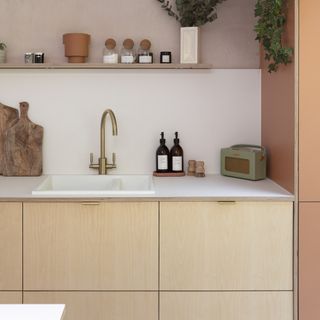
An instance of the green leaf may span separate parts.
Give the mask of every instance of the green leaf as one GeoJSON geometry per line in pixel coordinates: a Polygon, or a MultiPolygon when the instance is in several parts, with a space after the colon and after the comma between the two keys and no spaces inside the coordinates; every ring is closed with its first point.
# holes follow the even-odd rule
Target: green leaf
{"type": "Polygon", "coordinates": [[[278,70],[279,65],[283,64],[285,65],[291,62],[291,59],[293,55],[293,49],[283,46],[282,40],[286,22],[286,14],[287,0],[257,0],[255,8],[255,15],[258,19],[254,29],[256,33],[256,39],[261,43],[264,48],[265,54],[265,60],[270,62],[268,66],[268,70],[270,73],[278,70]]]}

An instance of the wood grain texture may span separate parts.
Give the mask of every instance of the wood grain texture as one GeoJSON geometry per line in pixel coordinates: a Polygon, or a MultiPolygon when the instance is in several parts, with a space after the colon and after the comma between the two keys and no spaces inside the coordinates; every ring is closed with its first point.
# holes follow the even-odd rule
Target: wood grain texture
{"type": "Polygon", "coordinates": [[[292,292],[163,292],[160,297],[160,320],[193,320],[197,319],[206,320],[218,319],[225,320],[293,320],[292,292]]]}
{"type": "Polygon", "coordinates": [[[42,174],[42,151],[43,127],[35,124],[28,119],[28,112],[29,104],[26,102],[20,102],[20,119],[6,131],[4,148],[5,150],[5,158],[3,170],[3,175],[8,176],[38,176],[42,174]]]}
{"type": "Polygon", "coordinates": [[[320,128],[319,124],[320,114],[319,105],[320,93],[318,83],[320,68],[320,64],[316,62],[320,54],[320,46],[319,42],[315,40],[319,37],[318,31],[320,23],[318,14],[320,7],[320,2],[316,0],[299,1],[299,201],[320,201],[320,175],[318,170],[319,166],[320,150],[320,128]]]}
{"type": "Polygon", "coordinates": [[[0,290],[22,290],[22,203],[0,203],[0,290]]]}
{"type": "Polygon", "coordinates": [[[87,205],[79,203],[53,203],[25,203],[24,211],[24,288],[28,290],[156,290],[158,286],[158,206],[157,202],[143,203],[102,203],[95,205],[87,205]]]}
{"type": "Polygon", "coordinates": [[[0,173],[1,175],[3,171],[4,161],[4,150],[5,134],[8,128],[18,120],[19,114],[17,109],[4,105],[0,102],[0,173]]]}
{"type": "Polygon", "coordinates": [[[69,292],[24,292],[24,303],[48,304],[62,303],[66,305],[64,320],[86,320],[90,319],[95,320],[120,320],[124,319],[129,320],[139,320],[144,319],[153,320],[157,320],[158,302],[158,295],[154,292],[69,292]]]}
{"type": "Polygon", "coordinates": [[[1,291],[0,294],[0,304],[21,304],[22,302],[22,290],[21,292],[13,291],[1,291]]]}
{"type": "Polygon", "coordinates": [[[197,202],[191,203],[176,202],[164,202],[159,205],[161,209],[160,224],[160,290],[292,290],[293,228],[293,214],[292,203],[278,203],[244,202],[220,204],[216,202],[208,203],[197,202]]]}

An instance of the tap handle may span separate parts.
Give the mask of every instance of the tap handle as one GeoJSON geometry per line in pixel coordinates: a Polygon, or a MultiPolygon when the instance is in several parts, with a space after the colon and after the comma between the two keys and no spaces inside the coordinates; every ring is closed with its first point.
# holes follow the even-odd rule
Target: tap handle
{"type": "Polygon", "coordinates": [[[112,153],[112,164],[115,165],[116,163],[116,154],[114,153],[112,153]]]}
{"type": "Polygon", "coordinates": [[[93,163],[93,153],[90,153],[90,165],[94,164],[93,163]]]}

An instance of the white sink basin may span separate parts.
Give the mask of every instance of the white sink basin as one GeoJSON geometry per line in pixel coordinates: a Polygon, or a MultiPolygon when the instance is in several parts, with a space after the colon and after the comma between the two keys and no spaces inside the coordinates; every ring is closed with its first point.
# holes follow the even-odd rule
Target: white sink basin
{"type": "Polygon", "coordinates": [[[148,175],[51,175],[46,178],[36,189],[32,191],[32,195],[53,195],[58,196],[77,195],[115,196],[155,194],[152,176],[148,175]]]}

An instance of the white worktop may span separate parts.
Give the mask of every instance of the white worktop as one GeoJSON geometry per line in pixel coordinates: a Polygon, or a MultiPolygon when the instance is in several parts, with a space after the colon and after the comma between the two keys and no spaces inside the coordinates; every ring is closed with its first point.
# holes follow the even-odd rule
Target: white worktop
{"type": "Polygon", "coordinates": [[[65,306],[64,304],[0,304],[0,319],[3,320],[62,320],[65,306]]]}
{"type": "Polygon", "coordinates": [[[209,175],[203,178],[189,177],[190,176],[180,177],[153,177],[154,180],[155,194],[151,195],[118,197],[76,196],[68,196],[64,197],[60,196],[39,196],[32,195],[32,191],[44,180],[46,176],[36,177],[6,177],[0,176],[0,201],[26,201],[52,199],[59,199],[63,200],[72,199],[79,200],[88,199],[111,200],[115,199],[130,200],[134,199],[145,200],[190,200],[213,201],[244,201],[248,200],[255,201],[294,201],[294,196],[269,179],[258,181],[251,181],[240,179],[226,177],[218,175],[209,175]]]}

